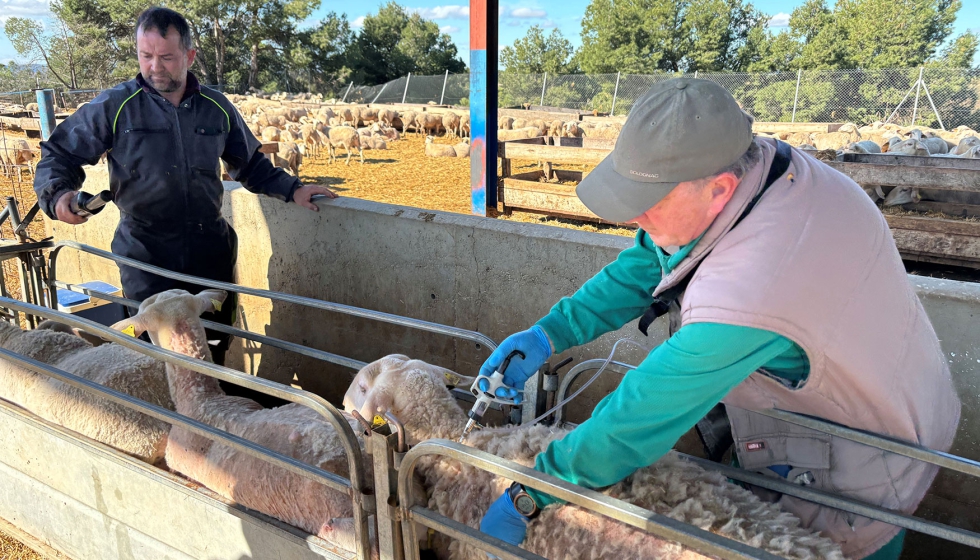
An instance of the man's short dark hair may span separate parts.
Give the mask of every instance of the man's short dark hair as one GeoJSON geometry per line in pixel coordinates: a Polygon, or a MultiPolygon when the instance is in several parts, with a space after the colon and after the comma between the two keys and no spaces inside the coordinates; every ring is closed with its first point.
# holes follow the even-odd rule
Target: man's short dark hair
{"type": "Polygon", "coordinates": [[[137,33],[141,30],[144,32],[155,29],[161,34],[164,38],[172,25],[180,37],[180,43],[182,48],[186,51],[192,48],[192,39],[188,23],[184,17],[177,12],[167,8],[161,7],[152,7],[143,11],[138,18],[136,27],[137,33]]]}

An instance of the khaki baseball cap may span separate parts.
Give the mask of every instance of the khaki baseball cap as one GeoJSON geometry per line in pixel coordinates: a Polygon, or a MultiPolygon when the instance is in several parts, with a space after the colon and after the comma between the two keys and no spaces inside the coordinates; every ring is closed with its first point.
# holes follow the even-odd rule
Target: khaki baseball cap
{"type": "Polygon", "coordinates": [[[747,151],[752,141],[752,117],[743,112],[732,95],[716,83],[708,80],[685,78],[676,78],[656,84],[637,100],[629,114],[612,151],[577,187],[576,194],[592,212],[607,221],[624,222],[634,219],[653,207],[680,183],[712,176],[736,161],[747,151]]]}

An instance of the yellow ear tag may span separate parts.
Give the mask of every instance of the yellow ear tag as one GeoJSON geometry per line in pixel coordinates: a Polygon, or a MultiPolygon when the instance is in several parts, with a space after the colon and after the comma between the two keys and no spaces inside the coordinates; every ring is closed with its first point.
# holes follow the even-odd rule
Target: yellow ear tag
{"type": "Polygon", "coordinates": [[[378,427],[386,424],[387,422],[383,417],[379,415],[375,415],[373,421],[373,427],[378,427]]]}
{"type": "Polygon", "coordinates": [[[452,386],[456,386],[460,383],[461,379],[460,377],[454,374],[449,372],[445,372],[444,375],[448,384],[452,386]]]}
{"type": "Polygon", "coordinates": [[[130,325],[121,330],[121,332],[132,337],[136,337],[135,332],[135,327],[134,325],[130,325]]]}
{"type": "Polygon", "coordinates": [[[222,304],[221,302],[217,300],[212,298],[210,300],[214,307],[217,312],[221,311],[222,304]]]}

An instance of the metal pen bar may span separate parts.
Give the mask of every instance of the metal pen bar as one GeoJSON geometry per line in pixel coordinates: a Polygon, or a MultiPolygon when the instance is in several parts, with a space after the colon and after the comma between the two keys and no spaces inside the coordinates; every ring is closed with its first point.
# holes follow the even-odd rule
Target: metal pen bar
{"type": "Polygon", "coordinates": [[[852,513],[858,515],[972,547],[980,548],[980,533],[957,528],[886,509],[848,498],[794,484],[788,481],[752,472],[684,454],[679,455],[709,470],[717,471],[729,478],[792,496],[821,505],[852,513]]]}
{"type": "Polygon", "coordinates": [[[386,313],[284,293],[247,287],[225,282],[214,281],[174,272],[72,241],[58,241],[50,255],[50,279],[56,279],[56,266],[58,254],[62,248],[66,247],[99,256],[121,264],[172,279],[208,287],[331,311],[446,335],[469,340],[485,346],[492,352],[498,346],[493,340],[479,332],[386,313]]]}
{"type": "MultiPolygon", "coordinates": [[[[882,435],[852,428],[821,419],[783,410],[770,409],[752,411],[759,414],[860,443],[872,447],[932,464],[976,477],[980,477],[980,462],[882,435]]],[[[585,360],[578,364],[565,375],[556,394],[556,403],[564,398],[571,385],[581,373],[602,366],[603,359],[585,360]]],[[[608,369],[624,374],[636,367],[618,362],[611,362],[608,369]]],[[[564,406],[556,414],[555,424],[559,425],[564,419],[564,406]]]]}
{"type": "MultiPolygon", "coordinates": [[[[368,364],[364,362],[294,343],[262,335],[223,324],[202,320],[203,325],[208,329],[236,336],[240,338],[254,341],[262,344],[292,352],[323,361],[359,370],[368,364]]],[[[108,294],[80,286],[58,281],[53,284],[60,289],[65,289],[126,306],[133,309],[138,309],[140,303],[134,300],[108,294]]]]}
{"type": "MultiPolygon", "coordinates": [[[[586,489],[533,469],[458,443],[440,439],[425,441],[417,445],[405,455],[399,468],[399,500],[407,516],[409,509],[403,504],[413,504],[415,499],[412,481],[417,462],[424,456],[439,455],[464,463],[507,479],[512,480],[619,521],[646,531],[656,536],[676,542],[702,554],[715,556],[725,560],[736,559],[756,559],[775,560],[780,557],[749,546],[602,494],[593,490],[586,489]]],[[[459,529],[476,537],[481,534],[478,530],[467,527],[459,529]]],[[[406,534],[414,533],[409,522],[406,534]]],[[[406,544],[416,545],[408,542],[410,537],[406,537],[406,544]]],[[[480,544],[486,539],[481,537],[480,544]]]]}
{"type": "Polygon", "coordinates": [[[97,335],[128,348],[154,358],[184,367],[193,371],[309,407],[326,419],[337,431],[347,457],[354,510],[356,540],[359,552],[367,553],[371,550],[368,529],[368,515],[365,509],[374,505],[365,498],[369,495],[360,446],[352,429],[341,413],[332,405],[319,396],[256,377],[245,375],[228,368],[190,358],[181,354],[153,346],[89,320],[34,305],[19,302],[9,298],[0,298],[0,306],[43,317],[52,319],[97,335]]]}
{"type": "Polygon", "coordinates": [[[84,378],[9,350],[0,348],[0,355],[6,360],[25,369],[50,376],[68,385],[99,396],[127,408],[132,409],[167,423],[181,426],[196,434],[221,443],[257,458],[267,460],[283,468],[346,494],[350,493],[350,480],[306,464],[230,433],[217,429],[193,419],[104,386],[84,378]]]}
{"type": "Polygon", "coordinates": [[[774,409],[755,411],[759,414],[838,437],[939,466],[980,478],[980,462],[961,457],[885,436],[847,427],[836,423],[792,412],[774,409]]]}
{"type": "Polygon", "coordinates": [[[532,553],[494,537],[485,534],[459,522],[430,510],[422,506],[416,506],[407,511],[407,515],[409,519],[472,546],[493,554],[503,560],[548,560],[543,557],[532,553]]]}
{"type": "MultiPolygon", "coordinates": [[[[576,365],[568,371],[562,379],[558,390],[555,396],[555,402],[558,403],[565,399],[568,392],[575,380],[583,373],[590,370],[597,370],[606,361],[603,359],[593,359],[583,361],[576,365]]],[[[636,367],[629,364],[615,361],[611,361],[607,367],[607,371],[611,371],[624,375],[636,367]]],[[[564,420],[567,403],[566,405],[559,408],[555,413],[555,418],[554,425],[559,426],[564,420]]]]}

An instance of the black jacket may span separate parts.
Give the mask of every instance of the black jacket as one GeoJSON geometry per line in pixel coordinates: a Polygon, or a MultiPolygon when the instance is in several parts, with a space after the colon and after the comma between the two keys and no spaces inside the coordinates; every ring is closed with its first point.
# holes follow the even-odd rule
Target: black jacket
{"type": "Polygon", "coordinates": [[[230,230],[220,215],[223,191],[218,158],[224,159],[229,175],[250,191],[289,202],[300,181],[274,166],[259,150],[261,143],[254,137],[233,105],[220,92],[198,85],[197,79],[189,72],[185,97],[176,108],[145,82],[141,75],[100,94],[60,124],[47,141],[41,143],[42,158],[37,166],[34,186],[42,210],[54,219],[56,201],[66,192],[80,189],[85,176],[81,166],[96,164],[103,153],[107,152],[111,189],[122,218],[112,247],[117,253],[176,270],[184,267],[161,252],[178,252],[181,261],[194,260],[202,240],[228,240],[230,230]]]}

